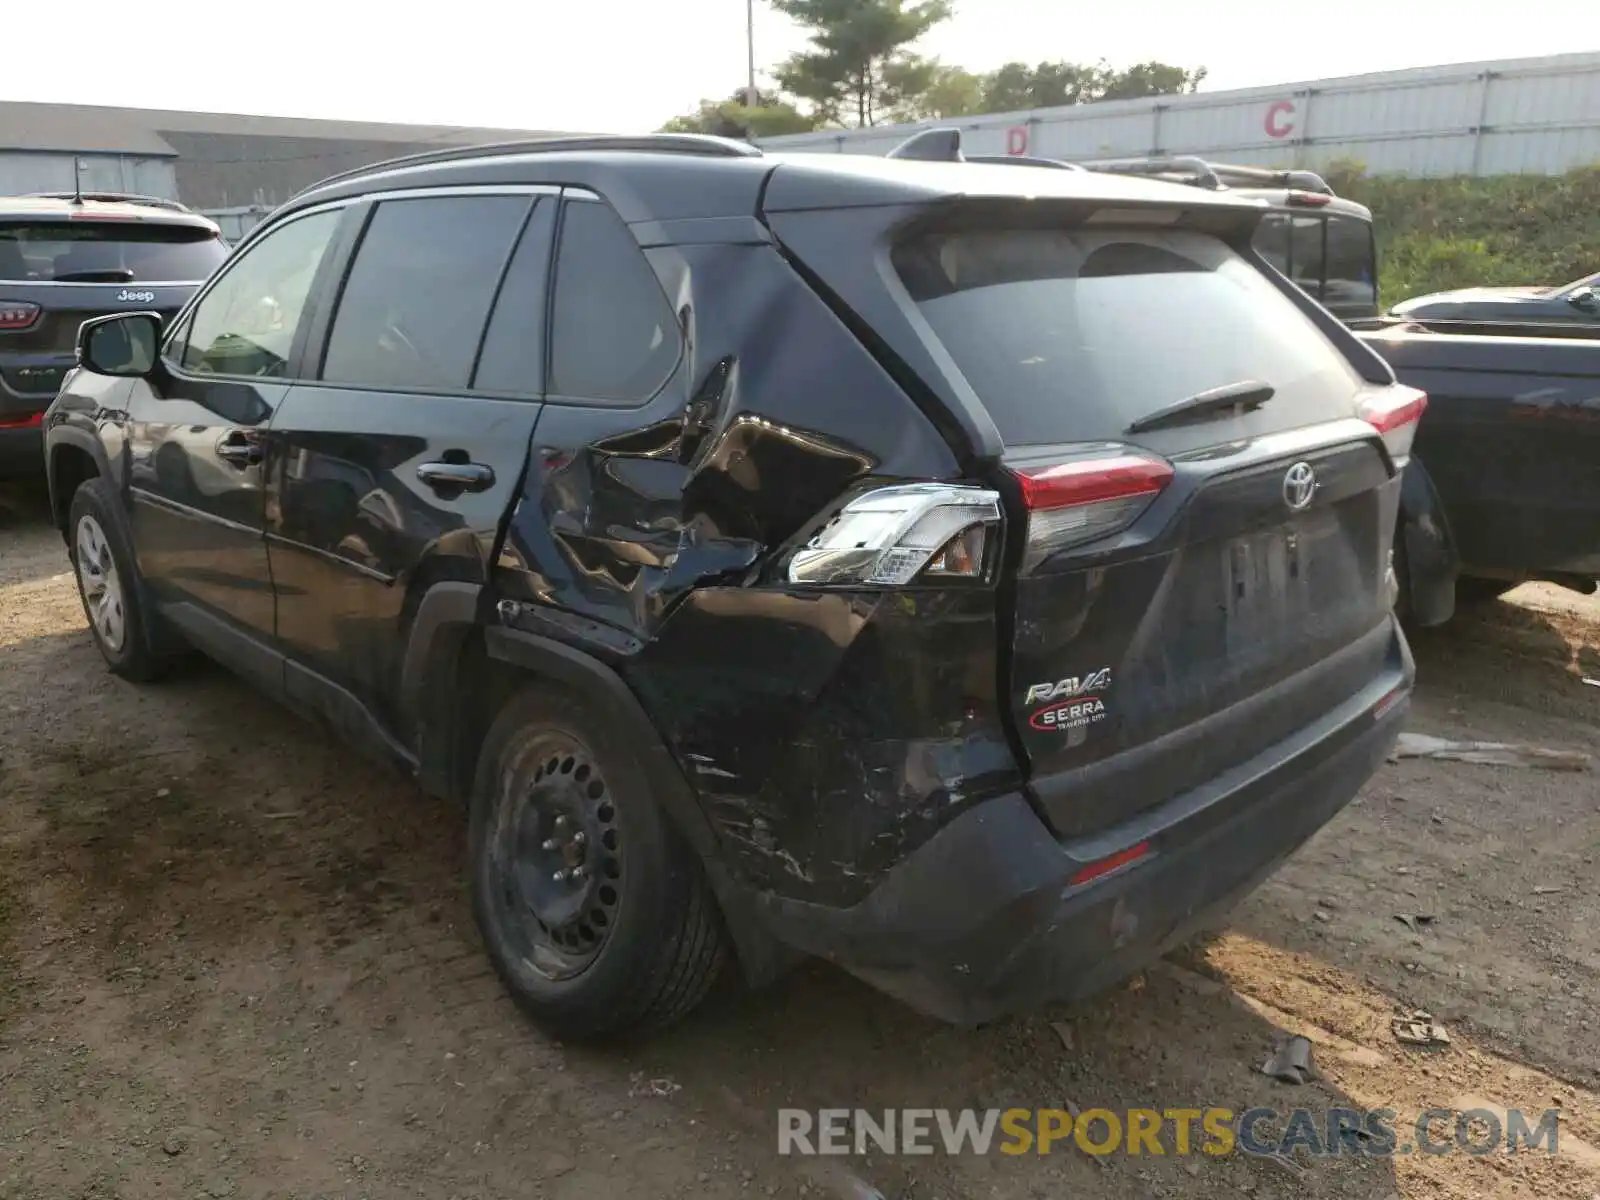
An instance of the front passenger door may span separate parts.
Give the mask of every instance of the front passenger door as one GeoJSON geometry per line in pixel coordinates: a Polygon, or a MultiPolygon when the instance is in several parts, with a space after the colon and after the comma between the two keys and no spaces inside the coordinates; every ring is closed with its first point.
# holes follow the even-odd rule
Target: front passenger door
{"type": "Polygon", "coordinates": [[[127,410],[130,514],[138,566],[152,596],[192,640],[275,688],[270,643],[274,635],[274,604],[263,531],[262,438],[267,424],[288,391],[313,286],[340,223],[340,210],[323,210],[284,223],[233,259],[175,326],[163,349],[161,367],[148,379],[135,380],[127,410]]]}

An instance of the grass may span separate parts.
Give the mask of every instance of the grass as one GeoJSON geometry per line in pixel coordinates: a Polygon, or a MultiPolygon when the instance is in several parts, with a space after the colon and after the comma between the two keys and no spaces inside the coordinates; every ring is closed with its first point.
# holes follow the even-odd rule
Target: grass
{"type": "Polygon", "coordinates": [[[1521,175],[1419,179],[1366,175],[1358,163],[1333,163],[1324,173],[1337,191],[1371,208],[1378,237],[1382,302],[1385,307],[1419,294],[1475,285],[1560,285],[1600,270],[1600,164],[1559,175],[1521,175]]]}

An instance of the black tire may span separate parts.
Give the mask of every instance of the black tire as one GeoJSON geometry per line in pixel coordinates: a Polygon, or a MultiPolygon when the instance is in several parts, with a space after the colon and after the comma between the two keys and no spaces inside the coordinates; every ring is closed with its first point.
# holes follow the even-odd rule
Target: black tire
{"type": "Polygon", "coordinates": [[[1520,585],[1520,581],[1468,576],[1461,576],[1456,582],[1456,604],[1463,608],[1483,605],[1494,601],[1520,585]]]}
{"type": "Polygon", "coordinates": [[[538,687],[515,694],[489,728],[477,765],[469,825],[469,859],[474,913],[494,966],[517,1002],[538,1024],[562,1038],[593,1039],[660,1028],[685,1016],[711,991],[727,957],[727,942],[719,911],[699,861],[656,802],[641,766],[606,715],[565,690],[538,687]],[[576,872],[582,867],[583,880],[557,880],[557,871],[576,872]]]}
{"type": "Polygon", "coordinates": [[[151,682],[165,673],[171,659],[158,637],[163,631],[152,624],[153,615],[146,611],[143,586],[111,486],[104,478],[95,477],[81,483],[70,504],[66,534],[69,554],[92,637],[112,673],[135,682],[151,682]],[[92,545],[99,550],[98,574],[109,582],[102,593],[93,593],[89,583],[96,571],[84,569],[85,547],[92,545]],[[108,601],[113,583],[120,636],[115,638],[103,617],[96,596],[108,601]],[[85,522],[92,522],[92,533],[86,529],[85,522]]]}

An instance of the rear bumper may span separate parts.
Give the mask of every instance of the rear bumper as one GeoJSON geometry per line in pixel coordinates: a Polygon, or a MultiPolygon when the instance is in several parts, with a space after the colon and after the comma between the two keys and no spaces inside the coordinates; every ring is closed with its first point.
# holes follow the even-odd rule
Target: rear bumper
{"type": "Polygon", "coordinates": [[[896,868],[862,902],[848,909],[835,909],[767,896],[760,907],[775,936],[796,948],[829,959],[923,1012],[959,1024],[973,1024],[1054,1000],[1076,998],[1102,990],[1218,920],[1351,800],[1390,752],[1404,720],[1415,670],[1397,627],[1388,667],[1368,687],[1290,738],[1202,786],[1146,810],[1126,824],[1088,837],[1058,842],[1022,794],[1005,795],[962,814],[896,868]],[[1113,873],[1077,886],[1071,880],[1084,866],[1148,840],[1150,853],[1113,873]]]}

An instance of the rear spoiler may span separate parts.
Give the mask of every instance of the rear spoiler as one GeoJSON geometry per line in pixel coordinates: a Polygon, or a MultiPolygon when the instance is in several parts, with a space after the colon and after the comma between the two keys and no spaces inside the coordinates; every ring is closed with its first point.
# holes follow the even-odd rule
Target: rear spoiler
{"type": "Polygon", "coordinates": [[[934,127],[913,135],[888,152],[887,158],[918,161],[995,164],[1029,166],[1079,171],[1087,169],[1073,163],[1040,157],[1013,155],[965,155],[962,150],[960,129],[950,127],[934,127]]]}

